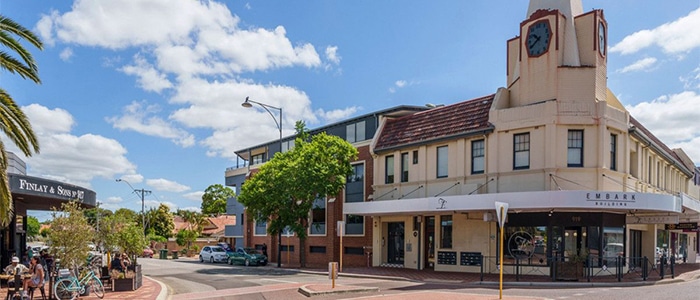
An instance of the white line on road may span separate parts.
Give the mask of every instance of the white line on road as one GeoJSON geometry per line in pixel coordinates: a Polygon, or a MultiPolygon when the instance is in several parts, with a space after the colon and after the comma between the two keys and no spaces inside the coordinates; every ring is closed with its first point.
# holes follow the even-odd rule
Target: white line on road
{"type": "Polygon", "coordinates": [[[256,282],[261,281],[270,281],[286,283],[300,283],[296,281],[291,281],[283,280],[273,279],[263,278],[261,279],[255,279],[256,282]]]}

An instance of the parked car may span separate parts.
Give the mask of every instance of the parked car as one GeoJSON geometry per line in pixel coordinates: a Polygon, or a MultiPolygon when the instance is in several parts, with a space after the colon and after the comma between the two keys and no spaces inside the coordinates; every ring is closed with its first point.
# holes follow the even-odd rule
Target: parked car
{"type": "Polygon", "coordinates": [[[220,242],[216,245],[221,247],[228,253],[226,254],[230,254],[234,252],[235,252],[235,250],[231,248],[231,247],[228,243],[224,242],[220,242]]]}
{"type": "Polygon", "coordinates": [[[142,254],[142,257],[145,257],[152,258],[154,254],[154,251],[149,247],[145,247],[142,254]]]}
{"type": "Polygon", "coordinates": [[[228,256],[226,252],[222,247],[218,246],[204,246],[200,252],[200,262],[208,261],[212,263],[217,262],[228,262],[228,256]]]}
{"type": "Polygon", "coordinates": [[[258,250],[254,248],[245,247],[247,248],[238,247],[234,253],[229,254],[228,261],[229,265],[237,264],[241,264],[246,266],[253,265],[259,265],[263,266],[267,264],[268,258],[264,255],[258,250]]]}

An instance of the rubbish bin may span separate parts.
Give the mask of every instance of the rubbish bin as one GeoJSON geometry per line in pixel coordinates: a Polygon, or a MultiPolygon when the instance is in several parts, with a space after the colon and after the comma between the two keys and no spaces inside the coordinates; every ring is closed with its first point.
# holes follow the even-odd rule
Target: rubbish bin
{"type": "Polygon", "coordinates": [[[177,250],[173,250],[172,253],[172,259],[178,259],[178,252],[177,250]]]}
{"type": "Polygon", "coordinates": [[[160,251],[160,255],[159,258],[162,259],[167,259],[167,251],[169,250],[165,249],[161,249],[160,251]]]}

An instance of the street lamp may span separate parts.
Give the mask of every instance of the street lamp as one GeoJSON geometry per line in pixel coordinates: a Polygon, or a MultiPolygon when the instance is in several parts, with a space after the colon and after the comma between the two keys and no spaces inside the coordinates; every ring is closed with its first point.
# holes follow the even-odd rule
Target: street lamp
{"type": "Polygon", "coordinates": [[[141,197],[142,207],[142,212],[141,210],[142,216],[142,224],[144,228],[144,236],[146,235],[146,231],[145,214],[144,209],[145,207],[144,202],[144,198],[145,194],[150,194],[151,192],[150,190],[140,189],[135,189],[128,181],[121,179],[116,179],[116,182],[124,182],[129,185],[132,190],[136,193],[139,193],[141,197]]]}
{"type": "MultiPolygon", "coordinates": [[[[247,96],[245,100],[241,105],[246,108],[251,108],[253,103],[258,105],[265,109],[268,112],[275,122],[279,130],[279,137],[280,153],[282,150],[282,108],[277,107],[255,101],[249,99],[247,96]],[[279,110],[279,121],[275,116],[270,110],[271,109],[279,110]]],[[[282,234],[281,229],[278,233],[278,244],[277,267],[281,267],[281,252],[282,234]]],[[[268,150],[268,159],[270,154],[268,150]]]]}

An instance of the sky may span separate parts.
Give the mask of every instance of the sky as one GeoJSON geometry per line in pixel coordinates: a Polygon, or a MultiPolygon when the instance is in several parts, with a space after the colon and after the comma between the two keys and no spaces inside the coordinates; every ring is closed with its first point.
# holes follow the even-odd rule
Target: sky
{"type": "MultiPolygon", "coordinates": [[[[419,1],[410,0],[306,1],[85,0],[63,1],[7,0],[0,2],[0,13],[35,31],[45,44],[42,52],[25,43],[38,63],[41,82],[40,86],[2,70],[0,82],[28,116],[39,139],[41,154],[23,158],[31,175],[75,184],[95,191],[102,208],[113,210],[123,207],[141,211],[141,198],[132,188],[152,191],[143,197],[147,209],[164,203],[172,209],[199,210],[204,189],[213,184],[225,184],[224,170],[237,164],[234,151],[279,138],[276,122],[264,110],[241,107],[246,98],[284,109],[282,123],[284,136],[294,134],[294,122],[301,119],[312,129],[352,117],[399,105],[450,104],[494,93],[506,83],[506,41],[518,35],[520,22],[526,19],[528,0],[465,1],[461,0],[419,1]]],[[[700,0],[641,1],[637,0],[582,0],[584,12],[602,8],[608,24],[608,86],[634,116],[671,148],[683,148],[696,164],[700,162],[700,0]]],[[[49,212],[30,212],[42,221],[50,217],[49,212]]],[[[20,154],[5,138],[6,149],[20,154]]]]}

